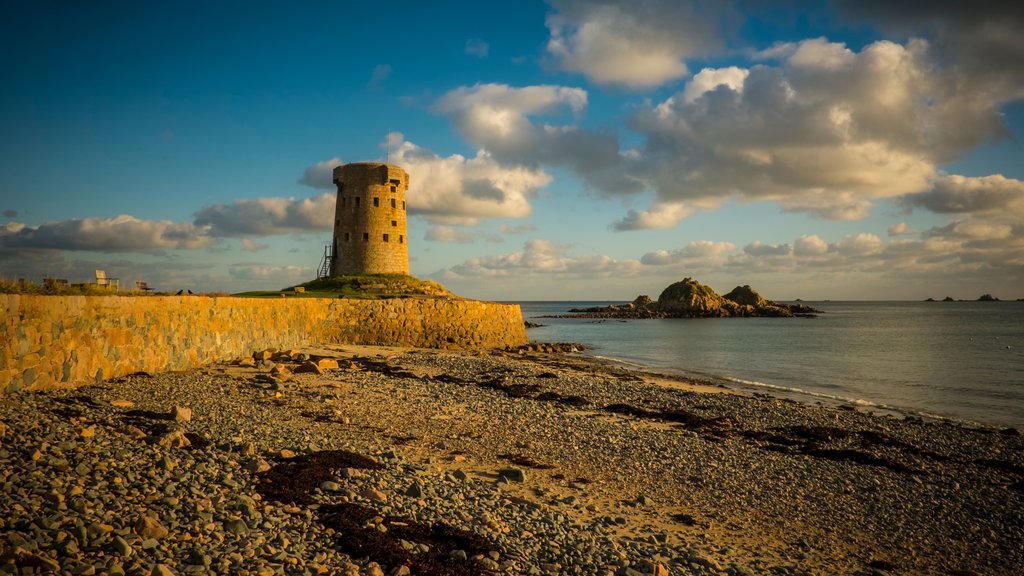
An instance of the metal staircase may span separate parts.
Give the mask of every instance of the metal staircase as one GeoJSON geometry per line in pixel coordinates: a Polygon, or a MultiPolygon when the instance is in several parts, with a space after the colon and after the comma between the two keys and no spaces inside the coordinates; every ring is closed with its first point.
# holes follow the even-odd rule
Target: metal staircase
{"type": "Polygon", "coordinates": [[[323,257],[317,269],[317,279],[328,277],[330,274],[331,267],[334,257],[332,245],[325,245],[323,257]]]}

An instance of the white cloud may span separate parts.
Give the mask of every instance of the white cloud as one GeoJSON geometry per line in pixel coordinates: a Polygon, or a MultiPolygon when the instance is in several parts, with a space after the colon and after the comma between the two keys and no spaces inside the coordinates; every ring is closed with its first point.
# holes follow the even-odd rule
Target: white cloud
{"type": "Polygon", "coordinates": [[[196,249],[211,245],[215,241],[207,226],[159,220],[142,220],[129,215],[120,215],[112,218],[86,218],[46,222],[36,227],[31,227],[18,223],[6,223],[0,230],[0,246],[11,248],[53,249],[74,251],[129,252],[143,252],[167,249],[196,249]]]}
{"type": "Polygon", "coordinates": [[[501,164],[485,151],[481,150],[471,159],[458,154],[442,157],[403,139],[402,134],[394,133],[389,136],[392,162],[400,165],[410,174],[410,190],[407,196],[410,213],[425,214],[432,223],[473,225],[483,218],[521,218],[531,214],[530,200],[538,189],[551,183],[551,176],[540,169],[501,164]]]}
{"type": "Polygon", "coordinates": [[[566,166],[582,177],[588,186],[605,194],[623,194],[637,192],[644,188],[640,180],[630,176],[628,166],[633,160],[629,154],[620,153],[617,135],[610,132],[597,132],[580,128],[571,123],[587,109],[588,93],[578,88],[545,85],[541,86],[511,87],[503,84],[479,84],[453,90],[442,96],[434,106],[434,111],[448,116],[454,128],[465,138],[502,164],[525,166],[537,171],[542,166],[566,166]],[[570,123],[556,124],[538,122],[533,118],[539,116],[560,117],[570,123]]]}
{"type": "Polygon", "coordinates": [[[749,70],[733,66],[725,68],[716,69],[710,68],[704,68],[687,82],[682,94],[683,101],[690,104],[706,93],[714,90],[721,86],[726,87],[737,93],[742,92],[743,83],[749,74],[749,70]]]}
{"type": "Polygon", "coordinates": [[[845,235],[839,242],[829,247],[842,254],[856,256],[866,256],[880,253],[884,246],[880,238],[873,234],[861,233],[854,235],[845,235]]]}
{"type": "Polygon", "coordinates": [[[723,8],[722,3],[701,2],[680,2],[669,0],[632,0],[629,4],[592,0],[552,0],[554,11],[546,18],[550,34],[547,50],[562,69],[581,73],[595,83],[618,84],[633,88],[653,87],[685,76],[688,72],[685,59],[705,54],[719,46],[719,23],[716,18],[723,8]]]}
{"type": "MultiPolygon", "coordinates": [[[[807,212],[822,218],[850,220],[867,217],[875,199],[916,194],[929,190],[938,175],[937,165],[952,160],[978,144],[1006,134],[999,107],[1009,100],[1008,91],[968,84],[960,67],[938,65],[926,42],[914,39],[903,45],[887,41],[871,43],[858,52],[820,38],[773,50],[773,56],[784,58],[778,66],[760,65],[747,70],[736,68],[702,71],[679,93],[638,113],[630,125],[646,138],[636,161],[626,166],[654,188],[658,202],[700,205],[733,197],[777,202],[784,210],[807,212]]],[[[933,197],[918,197],[916,202],[939,201],[933,197]]]]}
{"type": "Polygon", "coordinates": [[[727,256],[736,249],[735,243],[727,242],[719,242],[704,240],[690,242],[681,249],[673,250],[660,250],[644,254],[640,260],[644,265],[655,266],[682,266],[697,270],[705,270],[720,266],[724,263],[727,256]]]}
{"type": "Polygon", "coordinates": [[[498,255],[473,258],[443,271],[442,276],[452,279],[477,278],[545,276],[549,275],[568,278],[585,277],[614,277],[633,276],[639,273],[642,267],[636,260],[619,261],[604,255],[570,255],[570,245],[556,244],[546,240],[532,240],[525,243],[522,251],[498,255]]]}
{"type": "Polygon", "coordinates": [[[652,206],[649,210],[641,211],[629,210],[625,217],[612,223],[611,228],[617,231],[624,231],[644,229],[654,229],[669,228],[674,226],[694,212],[691,208],[682,203],[659,203],[652,206]]]}
{"type": "Polygon", "coordinates": [[[306,168],[303,175],[297,183],[317,189],[325,189],[334,190],[335,186],[333,182],[333,169],[344,164],[339,157],[335,156],[327,160],[322,161],[306,168]]]}
{"type": "Polygon", "coordinates": [[[255,236],[281,234],[297,232],[316,232],[332,229],[336,204],[336,194],[326,193],[317,196],[303,199],[281,198],[241,199],[228,204],[216,204],[204,207],[195,213],[195,225],[208,228],[212,236],[255,236]]]}
{"type": "Polygon", "coordinates": [[[798,256],[811,256],[824,254],[828,252],[828,244],[823,239],[816,235],[802,235],[794,241],[794,254],[798,256]]]}
{"type": "Polygon", "coordinates": [[[486,58],[489,53],[489,44],[480,38],[474,38],[466,41],[465,46],[465,53],[480,58],[486,58]]]}
{"type": "Polygon", "coordinates": [[[892,225],[888,228],[887,232],[889,236],[901,236],[915,234],[916,232],[905,222],[899,222],[899,223],[892,225]]]}
{"type": "Polygon", "coordinates": [[[246,237],[247,238],[242,238],[242,245],[244,250],[248,252],[253,252],[253,253],[267,249],[270,245],[258,243],[246,237]]]}
{"type": "Polygon", "coordinates": [[[982,177],[970,177],[944,174],[935,180],[933,188],[926,192],[906,196],[901,200],[909,207],[922,207],[937,213],[981,213],[997,216],[1001,215],[1024,218],[1024,181],[1005,177],[999,174],[982,177]]]}
{"type": "Polygon", "coordinates": [[[789,244],[764,244],[759,241],[754,241],[743,248],[744,253],[754,256],[783,256],[792,254],[793,251],[789,244]]]}

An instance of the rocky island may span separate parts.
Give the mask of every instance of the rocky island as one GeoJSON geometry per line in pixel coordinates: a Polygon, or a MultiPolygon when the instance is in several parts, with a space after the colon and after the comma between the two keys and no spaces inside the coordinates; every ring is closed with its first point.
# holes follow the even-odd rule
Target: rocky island
{"type": "Polygon", "coordinates": [[[748,285],[738,286],[723,296],[692,278],[688,277],[665,288],[655,302],[645,295],[638,296],[634,301],[620,305],[571,309],[569,314],[560,317],[589,318],[627,318],[632,319],[665,318],[755,317],[776,317],[813,316],[821,312],[804,304],[784,304],[765,299],[748,285]]]}

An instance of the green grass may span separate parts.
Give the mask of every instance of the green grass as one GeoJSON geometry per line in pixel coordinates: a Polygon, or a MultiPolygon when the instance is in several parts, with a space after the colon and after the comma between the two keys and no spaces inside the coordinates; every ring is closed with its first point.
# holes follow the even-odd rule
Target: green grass
{"type": "Polygon", "coordinates": [[[58,284],[40,285],[30,283],[24,284],[0,278],[0,294],[58,295],[116,296],[133,296],[156,295],[152,292],[138,292],[120,291],[92,284],[84,284],[62,285],[58,284]]]}
{"type": "Polygon", "coordinates": [[[275,291],[253,291],[234,294],[239,297],[268,298],[280,298],[282,294],[289,298],[330,298],[373,299],[411,297],[453,297],[440,283],[421,280],[409,275],[393,274],[375,274],[332,277],[313,280],[296,286],[306,289],[304,292],[296,292],[292,286],[275,291]]]}

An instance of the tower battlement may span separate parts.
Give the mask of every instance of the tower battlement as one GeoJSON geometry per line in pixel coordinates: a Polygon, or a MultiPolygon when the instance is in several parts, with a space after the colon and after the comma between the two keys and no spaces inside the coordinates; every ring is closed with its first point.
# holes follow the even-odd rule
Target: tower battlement
{"type": "Polygon", "coordinates": [[[369,274],[408,274],[407,223],[405,197],[409,182],[408,174],[398,166],[382,163],[351,163],[334,168],[333,180],[337,188],[337,194],[333,241],[333,257],[330,276],[369,274]]]}

